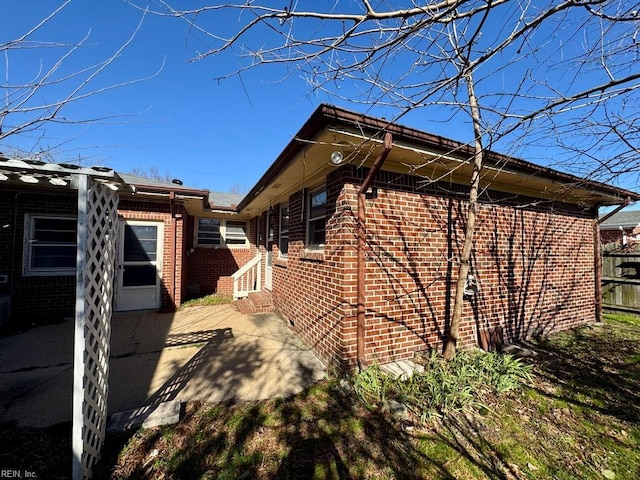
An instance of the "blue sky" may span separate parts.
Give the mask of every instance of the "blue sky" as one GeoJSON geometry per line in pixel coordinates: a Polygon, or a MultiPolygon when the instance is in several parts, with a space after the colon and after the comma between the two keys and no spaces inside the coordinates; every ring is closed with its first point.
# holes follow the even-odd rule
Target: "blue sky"
{"type": "MultiPolygon", "coordinates": [[[[116,62],[101,75],[96,85],[111,85],[149,76],[162,69],[155,77],[86,99],[66,112],[68,116],[79,119],[111,115],[115,117],[93,125],[48,125],[42,130],[11,138],[7,142],[29,151],[54,147],[57,161],[75,161],[80,157],[88,165],[106,165],[125,172],[134,168],[149,169],[154,166],[160,174],[182,179],[185,185],[227,192],[232,186],[251,187],[295,133],[321,100],[307,98],[305,84],[295,79],[282,83],[274,83],[266,76],[270,72],[255,72],[244,77],[244,88],[238,80],[215,82],[211,61],[189,63],[199,45],[193,38],[188,38],[187,24],[147,15],[137,36],[116,62]]],[[[106,59],[122,45],[135,29],[142,14],[120,0],[102,0],[98,2],[73,2],[34,38],[49,41],[77,42],[90,32],[86,47],[69,59],[69,71],[106,59]]],[[[0,41],[16,38],[52,11],[58,2],[23,0],[6,2],[0,22],[0,41]]],[[[40,50],[34,55],[9,55],[12,82],[23,81],[35,75],[40,66],[38,57],[53,58],[62,54],[63,49],[40,50]]],[[[42,97],[55,98],[55,92],[42,92],[42,97]]]]}
{"type": "MultiPolygon", "coordinates": [[[[206,37],[189,33],[187,23],[147,14],[134,40],[89,88],[97,88],[148,77],[152,78],[106,92],[70,106],[64,113],[70,119],[109,118],[93,124],[50,124],[42,129],[7,139],[0,152],[12,146],[30,152],[52,149],[54,161],[79,161],[86,165],[106,165],[121,171],[158,169],[159,174],[181,179],[185,185],[217,191],[251,187],[268,167],[320,102],[335,103],[360,112],[366,110],[325,95],[310,95],[308,85],[296,73],[283,80],[283,70],[261,68],[244,73],[242,83],[236,78],[217,82],[214,76],[233,70],[241,60],[231,53],[190,63],[196,52],[208,49],[206,37]]],[[[143,15],[122,0],[74,1],[34,36],[33,40],[76,43],[89,33],[87,43],[65,62],[63,68],[70,73],[108,58],[131,36],[143,15]]],[[[0,28],[0,44],[21,35],[56,8],[62,1],[23,0],[5,2],[0,28]]],[[[9,80],[13,83],[25,82],[36,76],[41,65],[46,69],[67,50],[61,48],[9,51],[8,57],[0,59],[9,69],[9,80]]],[[[458,117],[449,121],[449,115],[439,108],[406,116],[401,123],[462,141],[469,140],[470,129],[458,117]]],[[[546,150],[547,139],[540,138],[537,147],[531,144],[517,151],[497,150],[522,156],[526,159],[556,166],[549,160],[554,156],[546,150]]],[[[209,24],[210,28],[233,31],[239,26],[238,18],[228,15],[209,24]]],[[[52,88],[38,91],[38,100],[50,101],[61,95],[61,90],[52,88]]],[[[560,82],[568,72],[543,71],[547,77],[557,76],[560,82]]],[[[379,116],[387,114],[383,108],[365,112],[379,116]]],[[[6,82],[6,68],[0,68],[0,82],[6,82]]],[[[204,2],[182,1],[179,5],[200,4],[204,2]]],[[[635,189],[635,183],[623,182],[624,187],[635,189]]],[[[7,116],[5,122],[18,121],[7,116]]],[[[263,40],[253,37],[254,44],[263,40]]],[[[500,27],[491,26],[496,33],[500,27]]],[[[494,82],[487,82],[492,89],[494,82]]]]}

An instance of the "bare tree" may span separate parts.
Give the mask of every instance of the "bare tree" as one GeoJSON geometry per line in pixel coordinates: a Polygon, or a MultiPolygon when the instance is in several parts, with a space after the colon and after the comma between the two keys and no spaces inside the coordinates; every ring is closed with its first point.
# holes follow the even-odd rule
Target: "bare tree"
{"type": "Polygon", "coordinates": [[[171,183],[175,177],[173,176],[167,171],[162,175],[156,166],[152,166],[147,169],[139,167],[131,168],[127,173],[134,176],[147,179],[154,180],[161,182],[171,183]]]}
{"type": "Polygon", "coordinates": [[[244,195],[248,193],[250,189],[248,186],[236,183],[230,186],[228,192],[234,194],[240,194],[244,195]]]}
{"type": "Polygon", "coordinates": [[[372,108],[392,109],[394,122],[410,112],[414,119],[445,118],[454,125],[469,125],[465,137],[473,147],[472,164],[464,243],[458,265],[458,278],[450,335],[445,351],[448,358],[454,354],[473,239],[475,215],[485,149],[498,148],[506,153],[522,155],[525,144],[528,154],[555,146],[557,165],[570,165],[574,173],[614,181],[623,172],[640,172],[637,157],[640,142],[637,91],[640,86],[640,4],[635,0],[546,0],[540,3],[527,0],[452,0],[377,2],[366,0],[328,3],[305,10],[305,2],[291,0],[287,6],[275,7],[268,1],[213,3],[189,10],[176,9],[169,0],[157,0],[155,13],[184,20],[207,48],[195,55],[194,60],[234,54],[237,66],[220,72],[219,79],[242,78],[246,71],[257,68],[281,68],[282,76],[299,76],[316,92],[325,92],[333,97],[372,108]]]}
{"type": "MultiPolygon", "coordinates": [[[[151,78],[157,75],[162,68],[148,77],[131,79],[105,85],[100,78],[117,60],[134,39],[141,27],[145,16],[144,11],[139,22],[129,37],[107,58],[97,62],[71,69],[75,55],[88,45],[90,32],[74,43],[38,40],[38,34],[62,17],[72,0],[65,0],[37,23],[25,29],[24,33],[16,38],[0,43],[0,140],[7,149],[9,139],[32,134],[35,138],[32,148],[37,156],[50,159],[50,147],[41,147],[38,143],[44,129],[48,124],[94,124],[113,120],[114,116],[90,116],[78,118],[68,113],[71,106],[103,93],[151,78]],[[34,68],[26,81],[21,75],[26,71],[23,55],[28,54],[32,60],[34,53],[42,53],[40,61],[30,63],[34,68]]],[[[61,145],[69,138],[55,139],[61,145]]]]}

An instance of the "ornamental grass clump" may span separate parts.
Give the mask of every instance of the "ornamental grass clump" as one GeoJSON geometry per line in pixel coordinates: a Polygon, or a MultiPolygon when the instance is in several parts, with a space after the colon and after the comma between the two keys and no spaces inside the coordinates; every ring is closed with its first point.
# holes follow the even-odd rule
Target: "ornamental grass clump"
{"type": "Polygon", "coordinates": [[[511,355],[475,351],[458,353],[452,361],[445,361],[434,352],[425,364],[424,372],[415,372],[409,379],[403,380],[393,378],[387,374],[376,364],[355,376],[354,387],[359,397],[370,407],[380,406],[388,397],[404,403],[413,414],[423,422],[433,416],[440,416],[451,412],[484,408],[483,397],[488,394],[501,394],[514,389],[531,380],[530,367],[511,355]]]}
{"type": "Polygon", "coordinates": [[[381,405],[387,397],[388,392],[395,389],[393,379],[382,371],[376,362],[373,365],[357,374],[353,379],[354,390],[367,407],[374,408],[381,405]]]}

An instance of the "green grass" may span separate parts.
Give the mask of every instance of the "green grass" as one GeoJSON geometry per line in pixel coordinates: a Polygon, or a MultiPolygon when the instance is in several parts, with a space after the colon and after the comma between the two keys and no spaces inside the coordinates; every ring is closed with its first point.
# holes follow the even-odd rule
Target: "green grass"
{"type": "Polygon", "coordinates": [[[197,306],[204,306],[221,305],[226,304],[233,303],[233,298],[231,295],[223,294],[216,294],[218,293],[206,296],[192,299],[186,301],[182,303],[181,308],[187,308],[197,306]]]}
{"type": "Polygon", "coordinates": [[[603,315],[605,321],[611,324],[619,324],[628,325],[636,327],[640,327],[640,316],[636,316],[624,314],[607,313],[603,315]]]}

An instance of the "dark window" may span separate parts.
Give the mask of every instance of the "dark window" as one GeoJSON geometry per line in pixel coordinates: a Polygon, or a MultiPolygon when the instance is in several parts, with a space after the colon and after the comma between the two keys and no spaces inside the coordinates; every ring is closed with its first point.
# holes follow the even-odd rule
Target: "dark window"
{"type": "Polygon", "coordinates": [[[326,217],[326,190],[324,188],[310,192],[309,197],[308,231],[308,247],[324,247],[325,239],[326,217]]]}
{"type": "Polygon", "coordinates": [[[25,264],[24,273],[28,275],[44,275],[75,274],[76,265],[77,219],[70,217],[28,216],[26,228],[25,264]]]}
{"type": "Polygon", "coordinates": [[[287,256],[288,252],[289,234],[289,204],[285,203],[280,205],[280,221],[279,236],[280,236],[278,245],[281,256],[287,256]]]}
{"type": "Polygon", "coordinates": [[[220,231],[221,221],[218,219],[201,218],[198,219],[197,240],[198,245],[221,245],[221,235],[220,231]]]}
{"type": "Polygon", "coordinates": [[[124,287],[143,286],[153,286],[157,284],[157,276],[156,265],[127,265],[124,269],[122,282],[124,287]]]}

